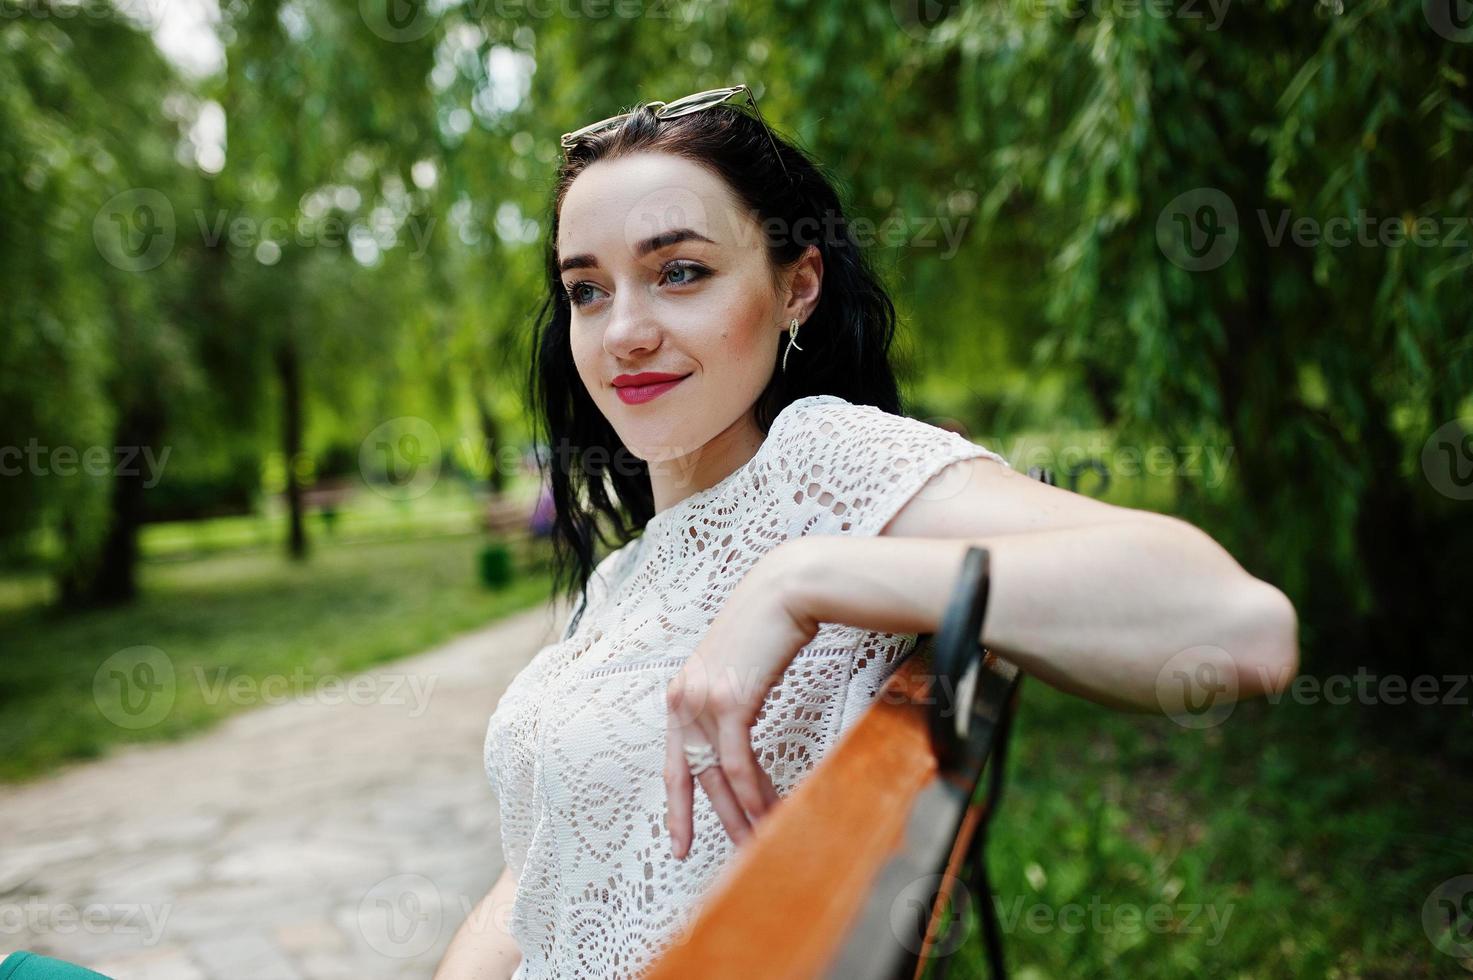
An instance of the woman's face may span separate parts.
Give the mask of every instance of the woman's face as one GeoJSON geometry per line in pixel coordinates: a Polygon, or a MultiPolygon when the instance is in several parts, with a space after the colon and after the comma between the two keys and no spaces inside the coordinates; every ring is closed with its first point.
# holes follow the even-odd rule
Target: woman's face
{"type": "Polygon", "coordinates": [[[782,333],[791,317],[804,321],[817,301],[821,264],[815,247],[775,285],[760,227],[717,175],[686,159],[662,153],[641,153],[591,164],[567,189],[560,213],[557,246],[560,274],[571,304],[571,348],[577,371],[589,394],[631,452],[650,463],[679,460],[688,477],[695,467],[723,475],[748,458],[761,436],[751,416],[752,406],[770,380],[782,333]],[[632,385],[630,376],[647,372],[672,375],[681,380],[665,385],[632,385]],[[721,459],[730,453],[741,457],[726,468],[721,459]]]}

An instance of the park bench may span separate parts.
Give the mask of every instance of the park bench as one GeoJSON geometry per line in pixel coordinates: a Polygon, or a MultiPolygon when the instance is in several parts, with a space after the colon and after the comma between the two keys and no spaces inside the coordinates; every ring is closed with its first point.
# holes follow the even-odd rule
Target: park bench
{"type": "MultiPolygon", "coordinates": [[[[1021,673],[978,643],[988,597],[987,551],[970,547],[938,633],[923,635],[862,717],[799,785],[761,820],[706,895],[695,918],[647,972],[651,980],[835,977],[847,980],[893,980],[945,976],[961,938],[967,908],[977,908],[992,977],[1005,977],[1000,930],[985,861],[986,830],[1001,798],[1008,734],[1017,704],[1021,673]],[[990,760],[987,788],[979,800],[977,791],[990,760]]],[[[1051,472],[1033,469],[1029,474],[1053,485],[1051,472]]]]}

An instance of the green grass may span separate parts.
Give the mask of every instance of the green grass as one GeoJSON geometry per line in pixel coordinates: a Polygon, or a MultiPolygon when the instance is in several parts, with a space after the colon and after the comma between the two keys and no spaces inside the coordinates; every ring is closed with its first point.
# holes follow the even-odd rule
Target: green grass
{"type": "MultiPolygon", "coordinates": [[[[69,760],[96,757],[117,743],[179,738],[234,713],[269,699],[282,689],[256,685],[270,676],[292,692],[421,650],[504,615],[546,601],[551,587],[545,568],[523,549],[518,567],[527,570],[502,592],[487,591],[477,579],[476,557],[487,540],[483,534],[462,534],[397,541],[316,541],[310,561],[297,566],[285,560],[277,549],[209,555],[195,559],[145,562],[141,569],[142,597],[130,607],[61,614],[35,601],[44,589],[34,576],[10,579],[0,591],[0,634],[6,638],[0,673],[0,780],[14,781],[36,776],[69,760]],[[94,695],[94,681],[105,660],[117,652],[141,646],[158,649],[175,673],[175,700],[163,716],[137,728],[111,722],[94,695]],[[222,696],[219,680],[238,684],[245,697],[222,696]]],[[[147,654],[156,667],[160,654],[147,654]]]]}
{"type": "MultiPolygon", "coordinates": [[[[1352,705],[1245,702],[1219,727],[1194,732],[1163,718],[1115,713],[1027,681],[1015,734],[1004,803],[995,819],[988,854],[1009,966],[1016,977],[1466,977],[1473,967],[1436,950],[1422,926],[1422,907],[1437,884],[1473,871],[1473,790],[1463,769],[1418,750],[1411,739],[1385,737],[1387,723],[1352,705]]],[[[953,976],[987,976],[974,913],[953,976]]]]}
{"type": "MultiPolygon", "coordinates": [[[[467,533],[479,526],[485,497],[456,482],[442,481],[426,494],[410,500],[393,500],[359,487],[341,507],[330,524],[319,509],[309,508],[307,518],[308,539],[342,541],[395,540],[452,533],[467,533]]],[[[265,513],[145,525],[139,536],[143,554],[156,559],[189,557],[202,554],[249,549],[278,550],[288,534],[288,518],[279,500],[272,498],[265,513]]],[[[521,500],[536,493],[537,485],[525,479],[513,479],[507,493],[521,500]]]]}

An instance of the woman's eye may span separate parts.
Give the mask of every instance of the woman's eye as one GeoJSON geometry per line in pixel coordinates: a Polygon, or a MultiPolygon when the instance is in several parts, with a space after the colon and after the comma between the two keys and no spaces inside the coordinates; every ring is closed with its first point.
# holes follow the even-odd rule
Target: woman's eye
{"type": "Polygon", "coordinates": [[[583,306],[592,301],[592,296],[584,298],[583,290],[592,288],[590,284],[586,282],[578,282],[569,287],[567,291],[570,302],[575,306],[583,306]]]}
{"type": "Polygon", "coordinates": [[[685,285],[696,281],[710,274],[708,270],[696,263],[688,262],[673,263],[664,270],[666,277],[669,277],[673,285],[685,285]]]}
{"type": "MultiPolygon", "coordinates": [[[[710,270],[696,262],[673,262],[663,269],[661,275],[662,281],[667,281],[672,285],[678,286],[691,284],[711,274],[710,270]]],[[[581,281],[566,287],[566,293],[571,304],[577,308],[593,303],[597,297],[594,285],[586,281],[581,281]]]]}

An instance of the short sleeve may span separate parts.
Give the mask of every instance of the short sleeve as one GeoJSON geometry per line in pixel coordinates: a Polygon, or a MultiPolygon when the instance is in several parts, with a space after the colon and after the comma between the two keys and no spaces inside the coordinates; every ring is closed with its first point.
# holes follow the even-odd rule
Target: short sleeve
{"type": "Polygon", "coordinates": [[[769,476],[778,493],[777,509],[786,522],[786,535],[792,537],[812,534],[877,535],[917,492],[952,463],[973,458],[985,458],[1009,465],[999,454],[947,429],[868,405],[858,405],[834,395],[816,395],[794,401],[781,412],[768,435],[773,440],[769,476]]]}

